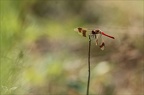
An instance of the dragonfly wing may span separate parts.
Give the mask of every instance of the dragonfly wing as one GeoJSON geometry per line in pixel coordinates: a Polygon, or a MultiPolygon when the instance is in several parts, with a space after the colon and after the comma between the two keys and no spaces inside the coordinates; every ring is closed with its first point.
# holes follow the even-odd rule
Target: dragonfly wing
{"type": "Polygon", "coordinates": [[[95,38],[96,44],[96,45],[100,45],[102,42],[102,35],[100,34],[96,34],[95,38]]]}
{"type": "Polygon", "coordinates": [[[79,27],[80,28],[75,28],[74,31],[79,32],[77,33],[84,37],[88,37],[90,33],[90,32],[87,28],[83,28],[79,27]]]}
{"type": "Polygon", "coordinates": [[[99,35],[101,35],[100,38],[101,36],[100,40],[101,38],[101,43],[99,47],[102,49],[100,50],[104,50],[105,46],[105,45],[104,41],[102,37],[102,34],[99,35]]]}
{"type": "Polygon", "coordinates": [[[102,49],[100,50],[104,50],[105,44],[103,39],[102,38],[102,34],[97,34],[96,37],[96,45],[100,45],[98,46],[102,49]]]}
{"type": "Polygon", "coordinates": [[[98,35],[96,35],[96,45],[98,45],[98,35]]]}
{"type": "Polygon", "coordinates": [[[100,50],[104,50],[105,46],[105,43],[103,41],[99,47],[102,49],[100,50]]]}

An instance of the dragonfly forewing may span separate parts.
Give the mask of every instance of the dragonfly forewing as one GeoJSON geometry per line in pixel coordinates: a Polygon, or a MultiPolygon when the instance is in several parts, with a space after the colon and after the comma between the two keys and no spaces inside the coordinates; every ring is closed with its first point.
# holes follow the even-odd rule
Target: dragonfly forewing
{"type": "Polygon", "coordinates": [[[75,28],[74,31],[79,32],[77,33],[84,37],[89,37],[90,34],[90,30],[89,30],[85,28],[75,28]]]}

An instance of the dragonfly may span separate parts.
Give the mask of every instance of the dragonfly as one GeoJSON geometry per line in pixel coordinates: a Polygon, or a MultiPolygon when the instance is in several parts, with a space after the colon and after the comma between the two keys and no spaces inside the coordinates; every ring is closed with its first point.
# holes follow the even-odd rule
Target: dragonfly
{"type": "Polygon", "coordinates": [[[90,37],[90,41],[92,39],[94,39],[97,46],[98,45],[102,51],[103,49],[104,51],[105,45],[105,43],[102,37],[103,36],[105,36],[112,39],[116,39],[114,37],[109,35],[105,33],[99,29],[91,29],[79,27],[80,28],[76,28],[73,30],[77,32],[84,37],[90,37]]]}

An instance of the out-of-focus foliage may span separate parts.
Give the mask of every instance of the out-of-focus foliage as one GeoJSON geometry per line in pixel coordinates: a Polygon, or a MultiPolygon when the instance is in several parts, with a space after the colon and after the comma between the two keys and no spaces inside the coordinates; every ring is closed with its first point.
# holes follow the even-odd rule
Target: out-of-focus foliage
{"type": "Polygon", "coordinates": [[[93,42],[92,46],[91,55],[91,71],[90,94],[95,95],[140,95],[144,94],[143,85],[143,76],[144,62],[143,58],[144,54],[144,38],[143,40],[144,32],[144,0],[111,0],[109,1],[103,0],[37,0],[0,0],[0,94],[3,95],[21,95],[19,94],[28,95],[81,95],[86,93],[87,77],[87,61],[88,39],[80,36],[72,30],[77,27],[95,28],[99,28],[110,35],[114,35],[116,39],[114,40],[104,38],[106,45],[105,51],[101,51],[93,42]]]}

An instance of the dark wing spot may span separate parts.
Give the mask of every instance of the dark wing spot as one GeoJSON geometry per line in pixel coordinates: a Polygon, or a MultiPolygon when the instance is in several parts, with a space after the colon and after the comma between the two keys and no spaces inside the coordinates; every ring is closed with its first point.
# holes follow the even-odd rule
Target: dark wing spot
{"type": "Polygon", "coordinates": [[[84,37],[86,37],[86,33],[87,31],[86,30],[82,30],[82,33],[84,37]]]}
{"type": "Polygon", "coordinates": [[[105,45],[105,43],[103,41],[102,44],[101,43],[100,48],[104,47],[105,45]]]}
{"type": "Polygon", "coordinates": [[[82,32],[82,28],[78,28],[78,31],[81,33],[82,32]]]}

